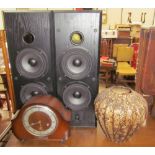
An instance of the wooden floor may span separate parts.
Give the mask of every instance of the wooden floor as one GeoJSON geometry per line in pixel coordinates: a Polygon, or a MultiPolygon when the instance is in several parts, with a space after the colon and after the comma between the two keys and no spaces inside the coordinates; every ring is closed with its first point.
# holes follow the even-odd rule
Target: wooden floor
{"type": "Polygon", "coordinates": [[[5,145],[8,147],[43,147],[48,146],[46,147],[57,146],[82,146],[80,147],[86,146],[90,146],[94,147],[101,146],[142,146],[155,146],[155,120],[154,120],[151,118],[149,118],[146,127],[142,128],[135,133],[129,140],[130,141],[120,144],[116,144],[112,142],[111,142],[105,138],[101,129],[99,125],[98,124],[97,128],[71,128],[71,135],[69,139],[64,144],[58,143],[60,142],[44,141],[30,141],[20,142],[13,134],[10,138],[7,144],[5,145]]]}
{"type": "MultiPolygon", "coordinates": [[[[20,141],[12,134],[7,144],[5,145],[8,147],[43,147],[48,146],[46,147],[57,146],[82,146],[80,147],[86,146],[90,146],[94,147],[101,146],[155,146],[155,119],[153,119],[150,117],[148,117],[148,119],[146,127],[142,128],[135,133],[128,141],[124,143],[118,144],[111,142],[105,138],[103,133],[99,125],[97,125],[97,128],[71,128],[71,135],[68,140],[63,144],[59,142],[45,141],[39,140],[41,141],[26,141],[22,142],[20,141]]],[[[101,92],[104,88],[104,84],[103,86],[101,82],[100,86],[100,90],[101,92]]]]}
{"type": "Polygon", "coordinates": [[[6,110],[1,110],[0,108],[0,134],[3,132],[8,125],[9,123],[10,125],[11,119],[11,113],[10,112],[6,110]]]}

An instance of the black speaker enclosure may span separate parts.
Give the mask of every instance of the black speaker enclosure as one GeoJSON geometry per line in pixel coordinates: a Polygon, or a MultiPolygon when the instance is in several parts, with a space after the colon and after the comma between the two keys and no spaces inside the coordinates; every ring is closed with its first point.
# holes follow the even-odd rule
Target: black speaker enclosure
{"type": "Polygon", "coordinates": [[[72,115],[73,115],[71,123],[72,126],[95,127],[96,125],[96,121],[94,109],[94,100],[98,92],[99,80],[98,82],[99,70],[99,52],[100,46],[101,24],[101,11],[84,11],[80,12],[76,11],[54,11],[55,25],[55,43],[56,55],[56,59],[57,91],[58,96],[68,108],[72,110],[72,115]],[[75,90],[74,89],[77,85],[81,85],[81,89],[86,86],[85,92],[86,96],[90,96],[89,100],[79,99],[74,100],[75,96],[77,97],[81,96],[80,92],[76,91],[72,94],[69,89],[75,90]],[[75,38],[77,42],[73,42],[71,39],[72,34],[77,33],[81,34],[79,38],[75,38]],[[81,41],[77,41],[80,37],[81,41]],[[70,86],[72,85],[75,87],[70,86]]]}
{"type": "Polygon", "coordinates": [[[42,83],[46,88],[48,94],[56,95],[56,89],[55,60],[54,37],[54,17],[53,12],[49,11],[44,12],[4,12],[4,18],[7,40],[9,57],[10,61],[13,81],[15,96],[15,106],[17,110],[22,107],[24,103],[20,98],[21,91],[24,86],[30,83],[42,83]]]}

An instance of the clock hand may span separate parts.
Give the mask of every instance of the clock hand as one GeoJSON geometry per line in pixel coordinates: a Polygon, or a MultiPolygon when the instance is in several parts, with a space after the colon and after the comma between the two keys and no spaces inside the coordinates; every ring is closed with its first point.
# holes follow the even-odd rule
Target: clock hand
{"type": "Polygon", "coordinates": [[[39,129],[42,130],[43,128],[42,123],[43,122],[39,121],[39,129]]]}
{"type": "Polygon", "coordinates": [[[34,123],[31,123],[30,126],[33,126],[39,124],[40,126],[41,122],[40,120],[34,123]]]}

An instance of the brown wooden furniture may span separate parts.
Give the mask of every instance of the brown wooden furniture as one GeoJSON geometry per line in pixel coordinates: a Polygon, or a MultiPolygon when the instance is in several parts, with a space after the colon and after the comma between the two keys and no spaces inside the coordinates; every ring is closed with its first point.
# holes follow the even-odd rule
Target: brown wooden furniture
{"type": "Polygon", "coordinates": [[[3,57],[4,57],[5,68],[8,85],[8,88],[9,94],[11,101],[11,111],[14,112],[15,112],[16,108],[15,110],[15,105],[13,104],[15,104],[14,100],[15,102],[14,98],[13,85],[12,79],[11,72],[9,65],[9,59],[7,50],[6,45],[6,39],[5,32],[6,31],[2,30],[0,32],[0,48],[2,48],[3,57]]]}
{"type": "Polygon", "coordinates": [[[146,94],[155,95],[155,66],[154,68],[155,60],[155,51],[154,53],[155,49],[155,28],[150,28],[149,31],[149,33],[146,39],[148,40],[148,45],[146,47],[145,53],[143,53],[145,56],[144,61],[142,65],[143,65],[143,72],[141,76],[142,76],[141,87],[142,90],[144,94],[146,94]]]}
{"type": "Polygon", "coordinates": [[[130,37],[119,37],[115,39],[113,39],[113,44],[126,44],[130,45],[132,42],[132,38],[130,37]]]}
{"type": "Polygon", "coordinates": [[[108,87],[110,83],[109,83],[111,80],[111,83],[115,83],[116,77],[116,64],[110,64],[110,66],[107,62],[107,64],[102,62],[100,62],[100,79],[105,81],[105,82],[106,87],[108,87]]]}
{"type": "Polygon", "coordinates": [[[103,38],[101,40],[100,56],[107,56],[111,58],[112,56],[112,52],[113,46],[112,48],[113,44],[113,39],[111,38],[105,38],[107,39],[103,38]]]}
{"type": "Polygon", "coordinates": [[[8,141],[9,135],[11,134],[11,130],[12,124],[10,121],[5,121],[3,124],[3,128],[0,129],[0,146],[5,146],[8,141]]]}
{"type": "MultiPolygon", "coordinates": [[[[150,114],[151,113],[154,102],[155,88],[155,76],[154,71],[155,55],[154,51],[155,47],[155,28],[142,28],[141,30],[140,39],[140,43],[138,55],[137,69],[136,78],[136,88],[135,86],[136,91],[143,95],[143,97],[147,100],[149,109],[150,114]]],[[[155,112],[154,113],[153,111],[152,116],[155,117],[155,112]]]]}
{"type": "Polygon", "coordinates": [[[5,91],[3,93],[7,94],[6,95],[7,103],[7,107],[9,111],[1,111],[0,126],[0,146],[4,146],[7,141],[8,135],[9,132],[10,134],[11,124],[12,112],[15,112],[14,105],[14,97],[12,81],[11,74],[9,66],[9,62],[7,50],[6,45],[6,41],[5,32],[4,30],[0,30],[0,48],[2,48],[2,50],[4,61],[5,67],[5,71],[2,71],[1,69],[0,73],[4,82],[5,87],[5,91]],[[7,112],[8,114],[9,112],[9,118],[6,119],[5,116],[7,114],[3,114],[7,112]],[[11,100],[11,105],[9,104],[10,102],[11,100]]]}
{"type": "Polygon", "coordinates": [[[8,141],[9,137],[11,134],[11,128],[12,124],[11,121],[12,117],[12,113],[10,111],[4,110],[0,110],[1,117],[0,118],[0,146],[5,146],[5,145],[8,141]]]}
{"type": "Polygon", "coordinates": [[[3,72],[0,72],[0,101],[2,105],[4,100],[5,101],[7,102],[7,108],[10,112],[10,99],[8,89],[8,85],[7,81],[6,74],[5,72],[1,73],[3,72]]]}

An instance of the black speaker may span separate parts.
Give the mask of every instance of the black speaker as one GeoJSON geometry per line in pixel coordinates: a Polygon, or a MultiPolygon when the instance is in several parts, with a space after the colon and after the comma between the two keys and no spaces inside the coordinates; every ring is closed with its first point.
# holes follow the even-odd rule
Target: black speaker
{"type": "Polygon", "coordinates": [[[55,68],[55,61],[54,38],[54,16],[53,12],[5,12],[4,15],[5,24],[7,39],[9,56],[10,60],[14,87],[16,103],[16,109],[21,108],[24,103],[33,96],[38,95],[42,95],[49,94],[56,95],[55,68]]]}
{"type": "Polygon", "coordinates": [[[101,29],[101,11],[84,11],[80,12],[72,11],[60,12],[62,11],[56,12],[55,10],[54,14],[55,22],[55,39],[56,57],[57,91],[58,97],[62,100],[66,107],[72,110],[72,118],[71,125],[81,127],[96,127],[96,121],[94,109],[94,100],[98,92],[98,85],[99,63],[99,48],[101,29]]]}

